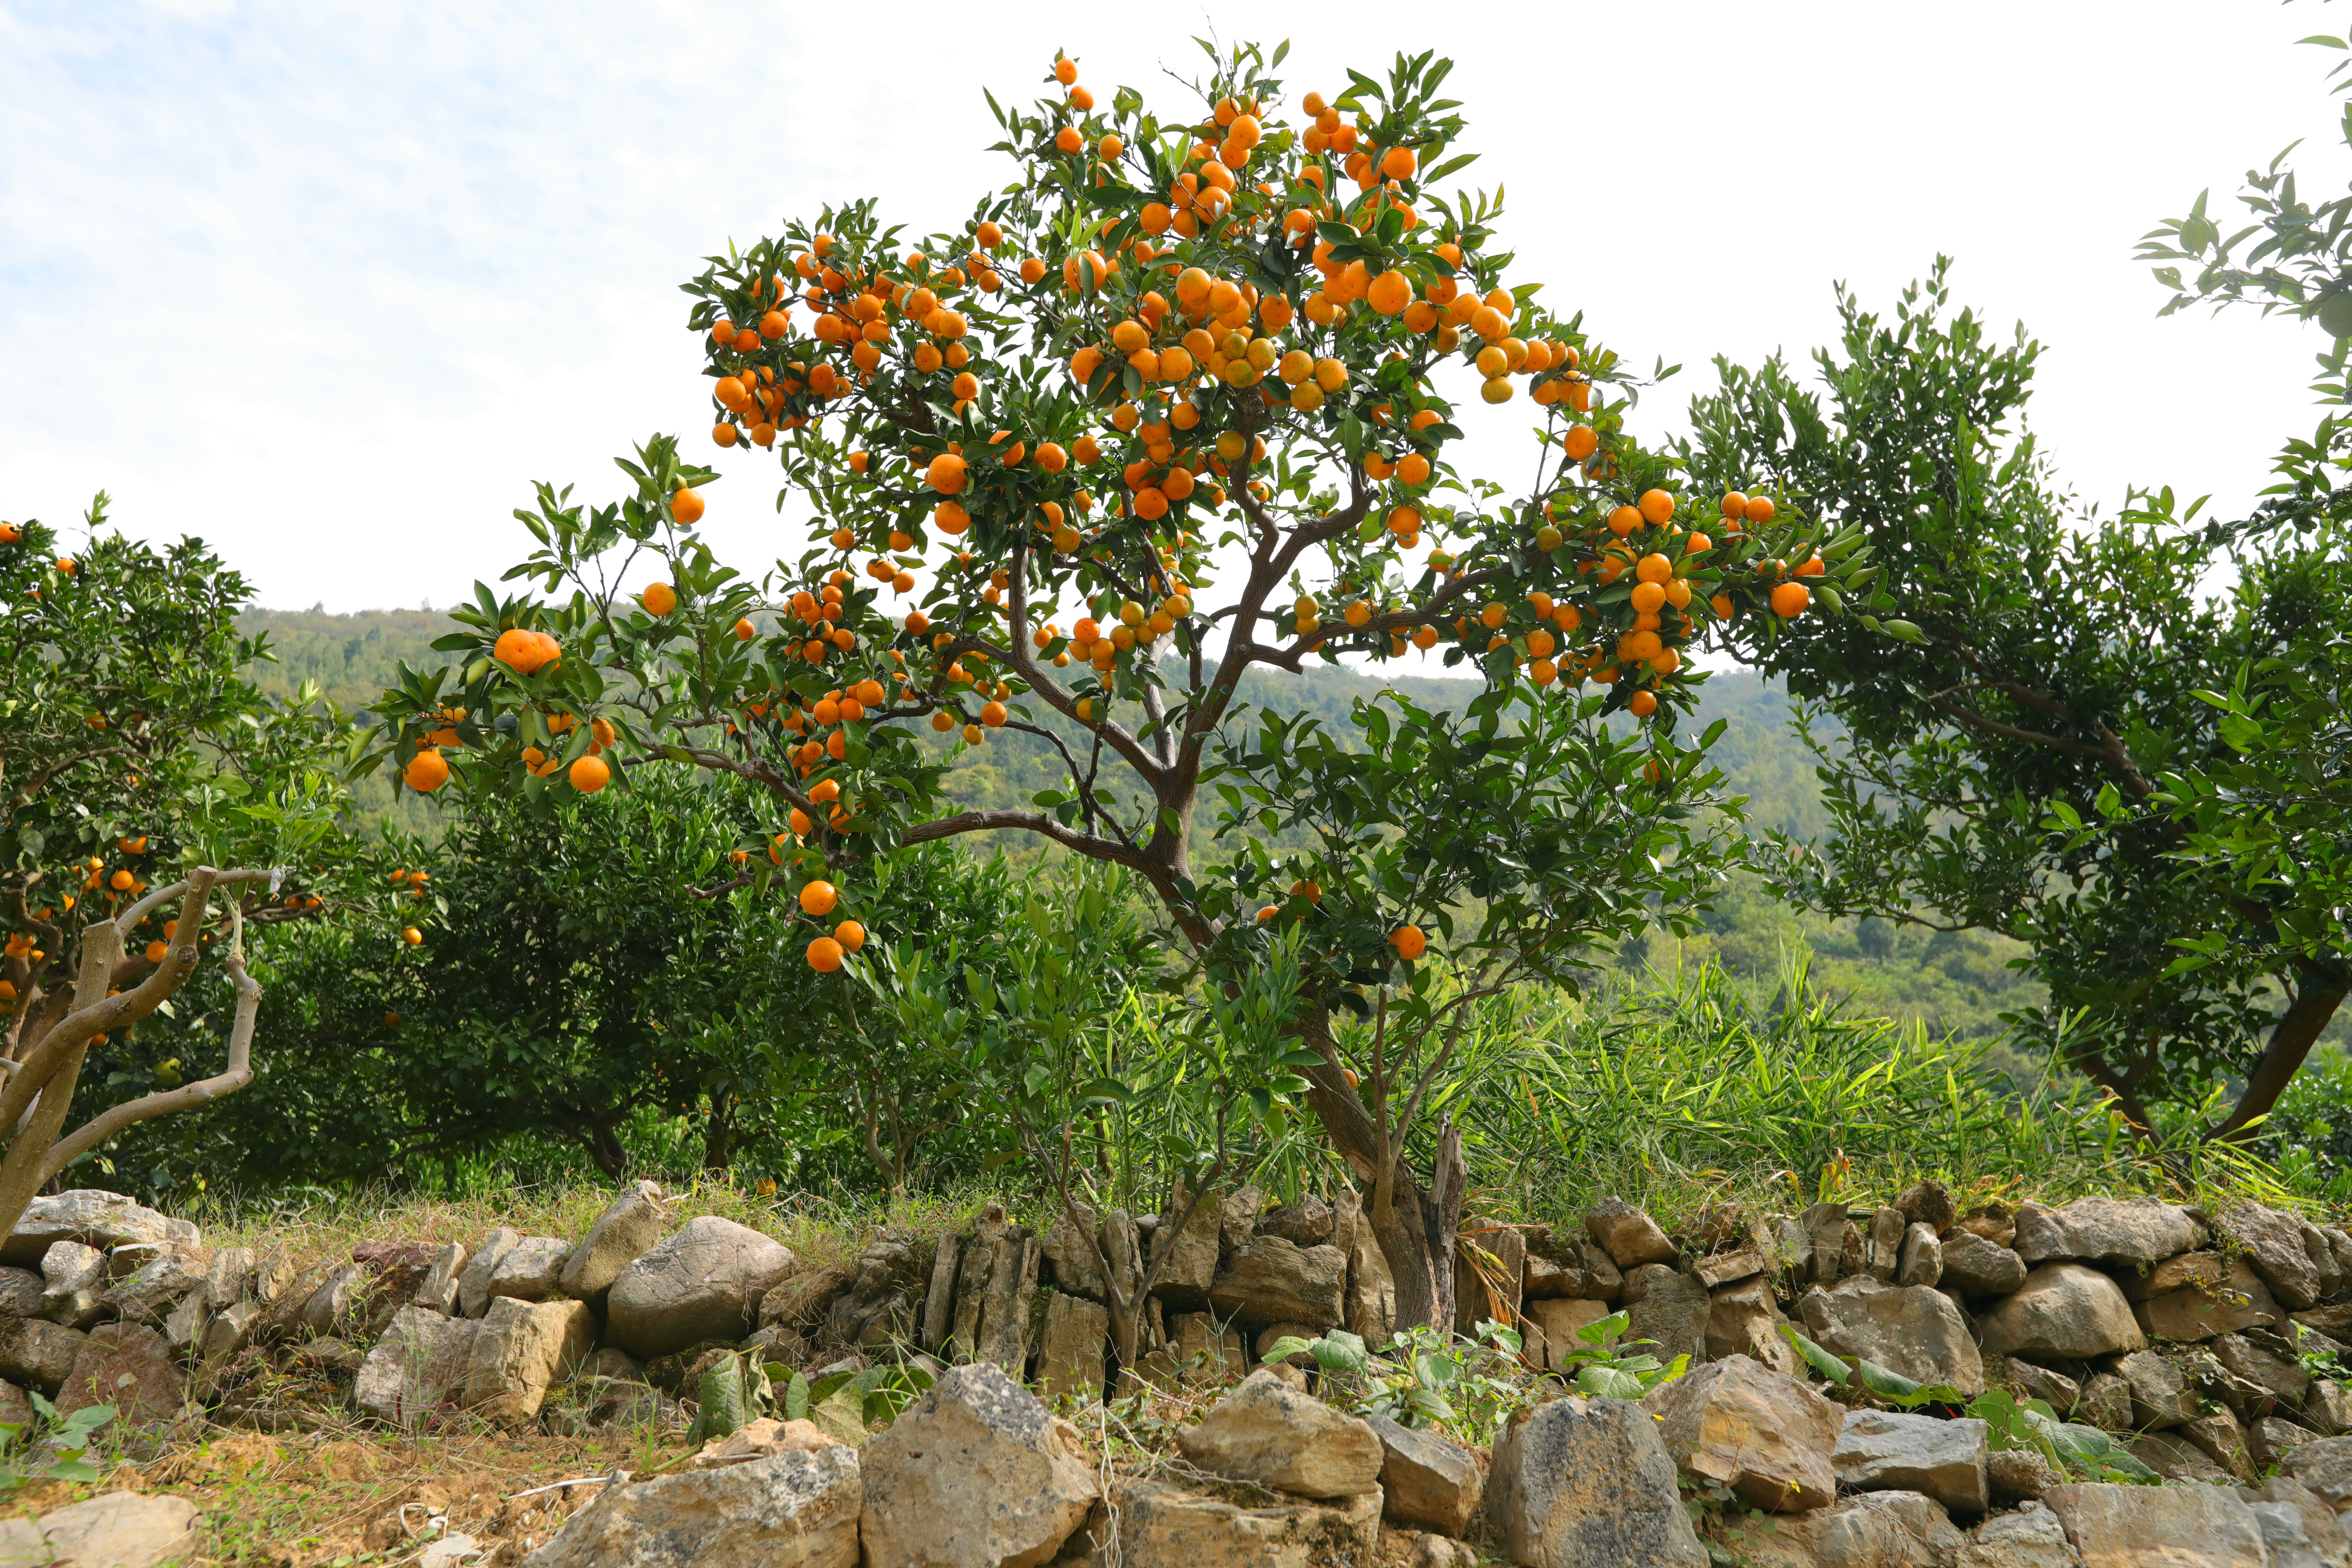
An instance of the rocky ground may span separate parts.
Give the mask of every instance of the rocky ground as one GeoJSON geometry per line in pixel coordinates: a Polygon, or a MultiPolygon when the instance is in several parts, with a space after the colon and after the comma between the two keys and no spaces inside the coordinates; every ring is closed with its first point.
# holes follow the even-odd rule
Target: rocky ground
{"type": "Polygon", "coordinates": [[[1958,1208],[1929,1183],[1882,1208],[1703,1214],[1676,1233],[1612,1200],[1570,1228],[1470,1223],[1463,1321],[1517,1323],[1525,1348],[1455,1358],[1480,1392],[1439,1421],[1370,1408],[1365,1379],[1268,1355],[1275,1339],[1344,1331],[1385,1343],[1394,1295],[1351,1195],[1274,1207],[1246,1188],[1172,1216],[1083,1215],[1033,1231],[988,1205],[960,1226],[870,1233],[860,1249],[792,1247],[757,1226],[685,1206],[641,1183],[570,1238],[499,1226],[457,1238],[408,1234],[299,1252],[259,1236],[210,1247],[193,1226],[100,1192],[40,1198],[0,1251],[0,1401],[26,1419],[37,1391],[66,1413],[103,1402],[120,1412],[89,1456],[107,1475],[98,1486],[39,1479],[57,1445],[34,1423],[6,1529],[26,1550],[111,1562],[687,1563],[1359,1564],[1744,1563],[1769,1565],[2352,1563],[2336,1508],[2352,1505],[2352,1403],[2335,1336],[2352,1332],[2352,1235],[2242,1200],[2184,1207],[2148,1198],[1958,1208]],[[2061,1466],[1964,1407],[1989,1389],[2041,1399],[2164,1477],[2164,1485],[2121,1485],[2105,1467],[2061,1466]],[[1690,1371],[1633,1400],[1574,1394],[1585,1326],[1613,1313],[1690,1371]],[[1832,1355],[1953,1392],[1919,1406],[1820,1377],[1787,1329],[1832,1355]],[[1116,1366],[1104,1300],[1158,1259],[1139,1365],[1116,1366]]]}

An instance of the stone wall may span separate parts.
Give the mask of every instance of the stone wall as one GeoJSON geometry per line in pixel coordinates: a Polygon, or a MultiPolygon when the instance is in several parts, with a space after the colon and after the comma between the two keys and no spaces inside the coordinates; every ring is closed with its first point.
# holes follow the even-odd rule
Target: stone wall
{"type": "MultiPolygon", "coordinates": [[[[1609,1199],[1570,1227],[1467,1223],[1460,1329],[1494,1317],[1523,1328],[1522,1409],[1489,1452],[1338,1411],[1314,1396],[1311,1370],[1257,1363],[1275,1338],[1346,1328],[1379,1345],[1392,1328],[1393,1291],[1352,1194],[1275,1206],[1251,1189],[1202,1202],[1187,1222],[1114,1213],[1030,1230],[992,1204],[950,1235],[885,1234],[841,1266],[808,1267],[769,1236],[713,1215],[677,1222],[658,1187],[638,1184],[577,1239],[496,1231],[436,1247],[370,1245],[300,1269],[265,1250],[205,1247],[194,1227],[99,1192],[39,1198],[0,1251],[0,1407],[37,1388],[64,1407],[114,1402],[130,1427],[172,1423],[202,1406],[216,1420],[300,1424],[282,1391],[308,1378],[320,1403],[400,1426],[463,1416],[503,1424],[684,1419],[701,1372],[735,1349],[818,1375],[893,1359],[926,1366],[939,1385],[887,1433],[761,1423],[703,1468],[762,1477],[838,1524],[852,1488],[866,1563],[965,1560],[890,1546],[893,1510],[954,1479],[887,1479],[893,1438],[934,1421],[1012,1441],[1053,1505],[1037,1526],[1072,1563],[1118,1539],[1128,1563],[1156,1562],[1150,1543],[1229,1537],[1299,1544],[1236,1562],[1367,1563],[1382,1539],[1443,1563],[1468,1539],[1524,1563],[1706,1562],[1676,1488],[1740,1501],[1709,1525],[1719,1549],[1760,1563],[1854,1563],[1853,1541],[1916,1542],[1936,1562],[1969,1530],[1976,1563],[2134,1562],[2100,1545],[2189,1527],[2258,1544],[2294,1523],[2330,1563],[2352,1562],[2333,1511],[2352,1499],[2352,1397],[2336,1363],[2352,1331],[2352,1235],[2241,1200],[2208,1211],[2143,1197],[1958,1208],[1930,1183],[1878,1209],[1826,1203],[1793,1215],[1714,1211],[1673,1235],[1634,1206],[1609,1199]],[[1898,1410],[1819,1383],[1780,1329],[1789,1322],[1831,1352],[1972,1395],[2002,1386],[2111,1432],[2170,1484],[2157,1489],[2087,1485],[1990,1445],[1984,1422],[1898,1410]],[[1191,1469],[1261,1488],[1260,1508],[1143,1473],[1103,1482],[1038,1394],[1067,1409],[1118,1389],[1113,1383],[1231,1391],[1175,1439],[1191,1469]],[[1643,1403],[1561,1397],[1577,1329],[1619,1310],[1666,1358],[1688,1354],[1694,1370],[1643,1403]],[[1160,1256],[1139,1367],[1113,1364],[1101,1257],[1132,1283],[1160,1256]],[[1782,1516],[1766,1536],[1743,1535],[1742,1506],[1782,1516]]],[[[654,1503],[728,1510],[730,1481],[673,1479],[610,1490],[597,1529],[654,1503]]]]}

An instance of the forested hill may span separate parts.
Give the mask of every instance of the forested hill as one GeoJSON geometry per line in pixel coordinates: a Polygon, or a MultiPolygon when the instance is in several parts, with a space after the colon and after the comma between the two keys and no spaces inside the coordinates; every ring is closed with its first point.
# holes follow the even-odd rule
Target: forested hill
{"type": "MultiPolygon", "coordinates": [[[[1923,1017],[1933,1026],[1984,1035],[1998,1030],[1997,1014],[2030,1002],[2035,992],[2005,964],[2021,950],[2000,939],[1858,928],[1793,910],[1742,884],[1707,917],[1708,935],[1682,944],[1660,935],[1623,954],[1624,963],[1670,966],[1711,955],[1758,981],[1769,981],[1786,952],[1811,949],[1818,975],[1876,1010],[1923,1017]]],[[[317,612],[248,611],[240,623],[248,634],[266,633],[276,660],[254,670],[264,688],[289,696],[306,679],[347,710],[365,710],[392,680],[400,659],[425,668],[446,661],[428,645],[452,626],[442,612],[400,610],[334,615],[317,612]]],[[[1751,824],[1811,837],[1825,826],[1811,755],[1788,727],[1792,706],[1782,690],[1749,672],[1718,672],[1701,687],[1700,729],[1720,717],[1727,725],[1712,753],[1734,793],[1748,796],[1751,824]]],[[[1314,713],[1345,734],[1351,703],[1387,686],[1432,707],[1450,705],[1472,689],[1465,680],[1410,677],[1377,679],[1342,669],[1319,669],[1297,677],[1276,670],[1253,671],[1243,695],[1255,704],[1314,713]]],[[[1033,738],[1001,734],[959,759],[949,786],[957,798],[976,805],[1026,804],[1030,795],[1057,781],[1049,747],[1033,738]]],[[[362,809],[430,832],[433,809],[412,799],[396,808],[384,784],[371,779],[362,790],[362,809]]]]}

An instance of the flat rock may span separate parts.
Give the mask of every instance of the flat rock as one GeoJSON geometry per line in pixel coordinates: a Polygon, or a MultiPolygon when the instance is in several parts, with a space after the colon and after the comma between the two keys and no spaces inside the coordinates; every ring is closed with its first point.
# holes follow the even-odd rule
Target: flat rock
{"type": "Polygon", "coordinates": [[[0,1378],[54,1396],[71,1370],[87,1336],[74,1329],[37,1318],[0,1320],[0,1378]]]}
{"type": "Polygon", "coordinates": [[[1381,1496],[1378,1490],[1326,1503],[1302,1502],[1250,1507],[1150,1481],[1123,1486],[1118,1493],[1115,1548],[1109,1510],[1097,1508],[1086,1525],[1078,1552],[1055,1559],[1058,1568],[1374,1568],[1381,1537],[1381,1496]]]}
{"type": "Polygon", "coordinates": [[[163,1247],[134,1271],[113,1281],[101,1297],[107,1312],[120,1320],[160,1327],[184,1299],[194,1297],[201,1302],[207,1279],[203,1263],[193,1255],[176,1247],[163,1247]]]}
{"type": "Polygon", "coordinates": [[[2057,1516],[2086,1568],[2269,1568],[2260,1527],[2247,1505],[2225,1488],[2188,1481],[2153,1487],[2103,1483],[2070,1484],[2051,1489],[2042,1501],[2057,1516]]]}
{"type": "Polygon", "coordinates": [[[103,1250],[141,1242],[198,1245],[196,1227],[173,1220],[120,1194],[78,1188],[62,1194],[34,1197],[5,1242],[0,1242],[0,1263],[16,1267],[36,1267],[50,1246],[59,1241],[72,1240],[103,1250]]]}
{"type": "Polygon", "coordinates": [[[1076,1431],[991,1363],[977,1363],[950,1369],[884,1432],[867,1441],[863,1451],[864,1500],[858,1530],[868,1568],[1000,1568],[1045,1563],[1086,1521],[1099,1493],[1076,1431]]]}
{"type": "Polygon", "coordinates": [[[1475,1453],[1436,1433],[1408,1428],[1386,1417],[1375,1416],[1368,1420],[1384,1453],[1378,1485],[1384,1500],[1384,1517],[1389,1522],[1454,1537],[1466,1536],[1482,1500],[1485,1478],[1475,1453]]]}
{"type": "Polygon", "coordinates": [[[2225,1407],[2182,1425],[2177,1429],[2179,1436],[2203,1451],[2214,1463],[2234,1479],[2242,1482],[2252,1478],[2254,1467],[2249,1451],[2245,1430],[2232,1413],[2225,1407]]]}
{"type": "Polygon", "coordinates": [[[1334,1246],[1301,1247],[1277,1236],[1261,1235],[1237,1247],[1214,1276],[1208,1296],[1210,1308],[1223,1318],[1256,1323],[1287,1321],[1334,1327],[1341,1321],[1348,1255],[1334,1246]]]}
{"type": "Polygon", "coordinates": [[[1677,1250],[1660,1226],[1643,1211],[1613,1196],[1602,1199],[1586,1216],[1587,1230],[1621,1270],[1646,1264],[1670,1264],[1677,1258],[1677,1250]]]}
{"type": "Polygon", "coordinates": [[[842,1446],[789,1452],[738,1464],[696,1469],[606,1488],[524,1561],[525,1568],[856,1568],[859,1562],[859,1528],[864,1501],[858,1449],[842,1446]]]}
{"type": "Polygon", "coordinates": [[[1658,1433],[1669,1456],[1683,1472],[1728,1486],[1750,1506],[1775,1512],[1797,1512],[1824,1507],[1833,1500],[1840,1478],[1831,1458],[1839,1446],[1842,1422],[1840,1407],[1810,1388],[1764,1367],[1743,1354],[1699,1366],[1650,1392],[1640,1403],[1657,1418],[1658,1433]]]}
{"type": "Polygon", "coordinates": [[[1523,1300],[1562,1298],[1616,1302],[1622,1296],[1622,1272],[1605,1250],[1589,1237],[1547,1226],[1527,1232],[1527,1257],[1523,1265],[1523,1300]]]}
{"type": "Polygon", "coordinates": [[[1859,1276],[1829,1289],[1810,1290],[1798,1303],[1809,1337],[1844,1360],[1867,1359],[1901,1375],[1924,1384],[1948,1385],[1972,1398],[1985,1388],[1983,1359],[1958,1307],[1935,1289],[1887,1285],[1859,1276]]]}
{"type": "Polygon", "coordinates": [[[1768,1263],[1761,1252],[1753,1248],[1743,1248],[1729,1252],[1714,1254],[1696,1260],[1689,1272],[1711,1292],[1720,1288],[1766,1272],[1768,1263]]]}
{"type": "Polygon", "coordinates": [[[1970,1230],[1957,1227],[1941,1239],[1942,1267],[1940,1284],[1969,1296],[2005,1295],[2018,1289],[2027,1277],[2027,1264],[2014,1250],[1987,1240],[1970,1230]]]}
{"type": "Polygon", "coordinates": [[[2196,1224],[2184,1210],[2149,1196],[2123,1199],[2092,1195],[2053,1209],[2032,1202],[2020,1205],[2016,1215],[2014,1248],[2028,1265],[2052,1261],[2070,1261],[2147,1268],[2196,1247],[2198,1237],[2196,1224]]]}
{"type": "Polygon", "coordinates": [[[427,1309],[412,1306],[400,1310],[362,1363],[354,1382],[354,1403],[363,1414],[397,1426],[415,1426],[435,1409],[454,1407],[465,1384],[471,1358],[472,1342],[481,1325],[478,1321],[448,1317],[427,1309]]]}
{"type": "Polygon", "coordinates": [[[1189,1198],[1181,1194],[1150,1234],[1150,1256],[1156,1260],[1165,1252],[1168,1256],[1153,1280],[1150,1294],[1175,1307],[1196,1308],[1207,1304],[1209,1289],[1216,1276],[1221,1249],[1223,1204],[1213,1195],[1205,1196],[1195,1205],[1180,1231],[1175,1221],[1184,1211],[1189,1198]]]}
{"type": "Polygon", "coordinates": [[[2168,1481],[2193,1482],[2221,1486],[2231,1485],[2235,1479],[2200,1448],[2177,1430],[2148,1433],[2126,1439],[2125,1446],[2134,1456],[2168,1481]]]}
{"type": "Polygon", "coordinates": [[[658,1242],[670,1218],[661,1186],[653,1181],[641,1180],[620,1193],[563,1261],[557,1282],[562,1294],[600,1306],[622,1270],[658,1242]]]}
{"type": "MultiPolygon", "coordinates": [[[[177,1496],[115,1491],[40,1515],[37,1526],[58,1563],[79,1568],[149,1568],[170,1560],[194,1560],[197,1542],[195,1504],[177,1496]]],[[[0,1550],[0,1561],[17,1561],[0,1550]]]]}
{"type": "Polygon", "coordinates": [[[713,1215],[694,1219],[624,1268],[608,1292],[606,1339],[646,1362],[708,1339],[739,1340],[751,1331],[752,1313],[767,1289],[793,1268],[793,1254],[780,1244],[759,1232],[713,1215]]]}
{"type": "Polygon", "coordinates": [[[37,1270],[13,1267],[0,1267],[0,1317],[16,1318],[34,1317],[39,1314],[42,1298],[47,1287],[44,1278],[37,1270]]]}
{"type": "Polygon", "coordinates": [[[1649,1412],[1632,1403],[1570,1395],[1517,1412],[1496,1440],[1487,1487],[1486,1522],[1511,1560],[1528,1568],[1619,1568],[1638,1563],[1652,1568],[1706,1568],[1709,1560],[1680,1500],[1675,1469],[1649,1412]]]}
{"type": "Polygon", "coordinates": [[[2075,1262],[2044,1262],[2032,1268],[2022,1285],[1979,1319],[1982,1350],[1987,1352],[2084,1360],[2146,1349],[2147,1341],[2121,1290],[2107,1275],[2075,1262]]]}
{"type": "Polygon", "coordinates": [[[2322,1295],[2319,1272],[2305,1246],[2302,1223],[2292,1215],[2241,1199],[2221,1208],[2211,1220],[2216,1233],[2238,1247],[2280,1303],[2292,1311],[2315,1307],[2322,1295]]]}
{"type": "Polygon", "coordinates": [[[1838,1486],[1853,1491],[1905,1490],[1921,1492],[1953,1510],[1972,1514],[1984,1512],[1990,1501],[1987,1465],[1989,1429],[1985,1421],[1969,1419],[1948,1420],[1901,1412],[1854,1409],[1845,1413],[1832,1458],[1838,1486]]]}
{"type": "Polygon", "coordinates": [[[411,1304],[445,1314],[457,1314],[461,1277],[469,1255],[462,1243],[449,1243],[438,1250],[417,1286],[411,1304]]]}
{"type": "Polygon", "coordinates": [[[1221,1399],[1197,1424],[1180,1429],[1177,1444],[1188,1460],[1211,1474],[1247,1481],[1307,1497],[1326,1499],[1358,1495],[1376,1489],[1386,1454],[1371,1426],[1289,1386],[1262,1368],[1221,1399]]]}
{"type": "Polygon", "coordinates": [[[1906,1231],[1894,1281],[1899,1285],[1935,1287],[1942,1281],[1944,1271],[1942,1247],[1935,1232],[1925,1225],[1912,1224],[1906,1231]]]}
{"type": "Polygon", "coordinates": [[[1053,1269],[1055,1288],[1062,1294],[1099,1303],[1107,1300],[1108,1288],[1097,1247],[1100,1224],[1090,1208],[1079,1207],[1076,1219],[1067,1212],[1058,1215],[1041,1240],[1044,1259],[1053,1269]]]}

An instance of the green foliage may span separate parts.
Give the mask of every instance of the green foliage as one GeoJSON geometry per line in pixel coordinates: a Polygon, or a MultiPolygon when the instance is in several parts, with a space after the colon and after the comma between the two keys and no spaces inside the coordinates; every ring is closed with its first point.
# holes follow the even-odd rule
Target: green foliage
{"type": "Polygon", "coordinates": [[[105,1405],[87,1405],[65,1415],[36,1389],[26,1392],[34,1411],[34,1419],[28,1423],[0,1422],[0,1495],[14,1491],[31,1480],[94,1484],[103,1479],[100,1470],[83,1458],[99,1430],[116,1417],[116,1407],[105,1405]]]}
{"type": "MultiPolygon", "coordinates": [[[[2305,543],[2283,511],[2235,525],[2200,524],[2167,492],[2140,498],[2120,518],[2067,521],[2068,504],[2022,424],[2037,347],[2021,334],[1999,344],[1969,310],[1951,315],[1943,262],[1885,319],[1841,292],[1842,344],[1816,355],[1829,405],[1776,359],[1755,372],[1724,363],[1721,392],[1694,405],[1693,471],[1727,484],[1761,473],[1825,517],[1855,527],[1878,550],[1869,604],[1909,616],[1916,629],[1889,637],[1848,620],[1766,659],[1800,697],[1823,700],[1845,729],[1843,740],[1817,743],[1832,826],[1824,844],[1779,839],[1774,890],[1830,914],[2000,931],[2026,944],[2050,1000],[2024,1015],[2031,1028],[2147,1126],[2157,1100],[2200,1101],[2217,1077],[2253,1075],[2283,999],[2306,1004],[2276,1043],[2315,1038],[2341,992],[2340,962],[2284,939],[2285,902],[2182,858],[2182,837],[2158,795],[2159,774],[2201,769],[2231,757],[2221,710],[2203,698],[2252,662],[2281,658],[2299,666],[2343,631],[2345,597],[2299,587],[2337,572],[2327,536],[2305,543]],[[2202,968],[2176,964],[2187,946],[2208,957],[2202,968]]],[[[2237,1114],[2268,1109],[2259,1091],[2237,1114]]]]}
{"type": "Polygon", "coordinates": [[[1688,1369],[1689,1355],[1678,1355],[1668,1364],[1638,1346],[1658,1348],[1654,1341],[1621,1342],[1630,1327],[1630,1314],[1621,1310],[1576,1330],[1576,1342],[1559,1347],[1554,1355],[1555,1362],[1564,1359],[1574,1368],[1569,1381],[1575,1391],[1591,1395],[1629,1400],[1639,1399],[1654,1388],[1680,1378],[1688,1369]]]}
{"type": "Polygon", "coordinates": [[[1518,1373],[1522,1335],[1503,1324],[1489,1321],[1478,1324],[1474,1337],[1456,1337],[1426,1326],[1398,1331],[1381,1352],[1371,1352],[1360,1336],[1338,1329],[1313,1339],[1286,1335],[1268,1348],[1264,1358],[1271,1363],[1304,1352],[1314,1359],[1324,1375],[1323,1396],[1360,1414],[1388,1418],[1408,1427],[1445,1429],[1466,1442],[1487,1445],[1513,1412],[1530,1402],[1532,1392],[1518,1373]]]}

